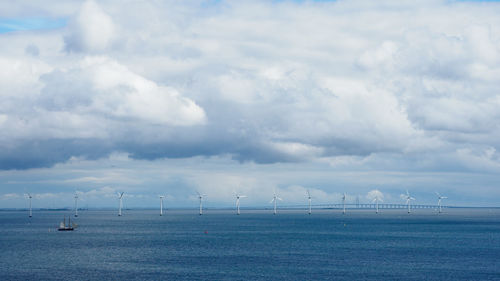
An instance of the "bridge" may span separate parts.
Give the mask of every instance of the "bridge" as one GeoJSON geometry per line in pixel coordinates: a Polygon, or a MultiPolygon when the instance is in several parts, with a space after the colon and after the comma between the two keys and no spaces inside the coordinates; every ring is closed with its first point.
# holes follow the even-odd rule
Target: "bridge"
{"type": "MultiPolygon", "coordinates": [[[[346,203],[345,205],[346,209],[376,209],[377,204],[373,203],[349,203],[351,204],[346,203]]],[[[407,209],[409,205],[403,204],[379,203],[378,206],[379,209],[407,209]]],[[[345,204],[339,203],[333,204],[312,204],[311,207],[314,208],[322,208],[339,209],[343,209],[344,205],[345,204]]],[[[411,204],[409,209],[438,209],[439,207],[438,205],[428,204],[411,204]]],[[[279,208],[308,208],[309,205],[280,205],[279,208]]],[[[450,208],[450,206],[441,205],[441,208],[450,208]]]]}

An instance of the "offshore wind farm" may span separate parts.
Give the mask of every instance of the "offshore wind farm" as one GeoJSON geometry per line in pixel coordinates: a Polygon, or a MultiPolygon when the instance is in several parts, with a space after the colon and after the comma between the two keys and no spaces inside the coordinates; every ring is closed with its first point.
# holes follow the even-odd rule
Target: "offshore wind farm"
{"type": "MultiPolygon", "coordinates": [[[[365,202],[360,202],[358,194],[355,202],[347,203],[347,198],[348,194],[344,192],[341,197],[341,202],[322,203],[318,204],[312,204],[312,196],[310,190],[306,189],[303,204],[285,204],[280,208],[290,210],[295,210],[304,209],[310,215],[313,209],[325,209],[340,210],[344,215],[351,210],[374,209],[377,215],[381,209],[405,209],[409,215],[413,209],[433,209],[439,214],[443,212],[443,208],[464,208],[464,206],[442,205],[442,199],[449,199],[436,191],[437,200],[436,204],[411,204],[411,201],[416,199],[410,195],[408,190],[404,193],[400,194],[401,199],[405,202],[393,203],[383,203],[383,193],[377,189],[370,191],[367,196],[369,199],[365,202]]],[[[284,201],[277,194],[276,188],[270,202],[273,207],[264,206],[260,204],[249,205],[244,207],[246,209],[257,210],[272,209],[272,212],[275,216],[278,212],[278,201],[284,201]]],[[[236,215],[241,215],[240,204],[240,199],[249,197],[235,192],[235,210],[236,215]]],[[[202,215],[204,210],[203,205],[203,199],[208,195],[196,192],[196,196],[198,200],[198,214],[202,215]]],[[[118,192],[118,203],[117,212],[118,216],[122,216],[123,201],[125,192],[118,192]]],[[[32,203],[33,196],[30,192],[25,194],[29,204],[28,215],[30,218],[33,216],[32,203]]],[[[74,216],[78,218],[78,201],[79,195],[75,192],[74,199],[74,216]]],[[[159,195],[160,203],[160,216],[163,216],[164,208],[164,201],[165,195],[159,195]]],[[[210,207],[214,210],[221,209],[229,209],[223,206],[221,207],[210,207]]],[[[137,209],[148,209],[148,207],[141,207],[137,209]]],[[[176,208],[179,209],[189,209],[189,207],[176,208]]]]}

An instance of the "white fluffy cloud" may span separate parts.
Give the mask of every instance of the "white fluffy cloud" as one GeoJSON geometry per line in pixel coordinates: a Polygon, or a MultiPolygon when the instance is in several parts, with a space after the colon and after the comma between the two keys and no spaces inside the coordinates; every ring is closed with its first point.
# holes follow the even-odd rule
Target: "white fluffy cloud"
{"type": "Polygon", "coordinates": [[[372,190],[367,193],[366,197],[370,202],[376,200],[380,201],[378,202],[383,202],[384,200],[384,194],[380,191],[377,189],[373,190],[372,190]]]}
{"type": "Polygon", "coordinates": [[[88,114],[99,114],[109,118],[117,118],[138,119],[153,124],[188,125],[203,123],[205,119],[204,111],[191,100],[181,96],[179,92],[173,88],[159,85],[154,82],[132,72],[124,66],[113,60],[103,57],[86,57],[75,66],[67,69],[46,74],[41,78],[45,83],[45,87],[41,93],[41,106],[49,110],[62,110],[83,115],[88,114]]]}
{"type": "Polygon", "coordinates": [[[103,52],[110,48],[116,38],[117,28],[113,22],[112,18],[102,10],[102,9],[98,4],[91,0],[84,2],[77,15],[70,20],[70,33],[65,37],[66,49],[67,51],[82,52],[88,52],[92,53],[97,52],[103,52]]]}

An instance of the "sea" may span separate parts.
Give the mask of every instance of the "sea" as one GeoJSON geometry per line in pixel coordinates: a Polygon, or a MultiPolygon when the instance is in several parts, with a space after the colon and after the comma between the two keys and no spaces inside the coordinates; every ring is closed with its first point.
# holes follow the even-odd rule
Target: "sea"
{"type": "Polygon", "coordinates": [[[382,209],[378,215],[372,210],[347,210],[345,215],[338,209],[318,209],[309,215],[306,210],[279,210],[277,215],[273,215],[272,210],[242,210],[241,215],[236,215],[234,210],[207,210],[200,216],[196,210],[165,210],[163,216],[159,216],[159,210],[125,210],[120,218],[115,210],[96,210],[80,211],[78,217],[71,219],[79,225],[74,231],[58,232],[59,222],[73,214],[69,211],[35,211],[30,219],[26,211],[0,211],[0,280],[500,280],[500,208],[446,208],[440,215],[433,209],[414,209],[410,215],[404,209],[382,209]]]}

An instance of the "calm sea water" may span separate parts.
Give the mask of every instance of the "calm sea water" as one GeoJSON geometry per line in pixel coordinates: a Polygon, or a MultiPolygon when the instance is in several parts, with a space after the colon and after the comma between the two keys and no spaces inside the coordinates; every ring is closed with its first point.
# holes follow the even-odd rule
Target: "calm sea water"
{"type": "Polygon", "coordinates": [[[0,280],[500,280],[500,209],[447,209],[441,216],[423,208],[409,215],[403,210],[383,210],[378,216],[371,211],[356,210],[343,215],[337,210],[321,210],[309,215],[302,211],[283,211],[275,216],[269,211],[243,211],[239,217],[231,211],[208,211],[201,217],[194,211],[166,211],[162,218],[157,211],[124,211],[123,217],[118,217],[115,211],[82,211],[76,220],[80,227],[73,232],[59,232],[55,230],[63,216],[71,213],[62,211],[36,211],[31,219],[23,212],[0,211],[0,280]]]}

